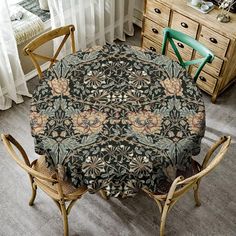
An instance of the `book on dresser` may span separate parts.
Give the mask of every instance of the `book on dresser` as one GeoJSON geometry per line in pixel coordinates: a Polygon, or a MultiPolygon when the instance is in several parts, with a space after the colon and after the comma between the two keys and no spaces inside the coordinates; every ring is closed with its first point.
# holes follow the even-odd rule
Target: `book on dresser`
{"type": "MultiPolygon", "coordinates": [[[[179,0],[146,0],[145,3],[142,34],[142,47],[161,53],[161,49],[163,37],[162,31],[165,27],[169,27],[187,34],[200,42],[214,53],[215,57],[211,64],[206,64],[197,80],[198,87],[210,95],[211,95],[211,101],[214,103],[219,95],[236,80],[236,14],[231,13],[231,21],[227,23],[218,22],[216,18],[220,11],[217,7],[207,14],[203,14],[188,6],[187,5],[187,1],[179,0]]],[[[179,51],[184,60],[196,59],[200,57],[193,49],[180,43],[176,42],[179,51]]],[[[175,60],[177,59],[170,44],[167,48],[166,55],[175,60]]],[[[188,70],[193,75],[197,68],[191,65],[188,70]]]]}

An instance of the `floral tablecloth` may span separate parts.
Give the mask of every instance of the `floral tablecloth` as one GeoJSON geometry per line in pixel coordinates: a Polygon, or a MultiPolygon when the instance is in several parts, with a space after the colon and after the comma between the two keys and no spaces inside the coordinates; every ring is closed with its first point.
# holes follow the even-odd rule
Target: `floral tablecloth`
{"type": "Polygon", "coordinates": [[[83,51],[79,51],[64,58],[47,71],[46,75],[34,92],[31,108],[31,124],[32,132],[35,142],[36,153],[45,155],[49,167],[64,170],[66,178],[76,187],[86,185],[91,193],[104,188],[109,196],[132,196],[142,188],[147,188],[153,192],[164,192],[163,187],[171,183],[179,171],[183,172],[191,167],[191,156],[200,153],[200,142],[204,134],[205,124],[205,114],[202,96],[195,83],[184,69],[177,63],[164,56],[136,47],[112,44],[101,47],[96,47],[83,51]]]}

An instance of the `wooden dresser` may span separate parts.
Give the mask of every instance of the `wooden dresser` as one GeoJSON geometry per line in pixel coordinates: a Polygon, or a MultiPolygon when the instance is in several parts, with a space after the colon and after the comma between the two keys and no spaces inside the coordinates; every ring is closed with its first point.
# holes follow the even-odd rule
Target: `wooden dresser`
{"type": "MultiPolygon", "coordinates": [[[[205,65],[197,81],[199,88],[211,95],[213,104],[216,100],[217,96],[236,80],[236,14],[231,14],[231,22],[227,23],[219,23],[216,18],[220,11],[216,8],[207,14],[203,14],[188,6],[187,5],[187,0],[146,0],[145,4],[142,37],[142,47],[147,48],[160,53],[163,38],[162,31],[164,27],[169,27],[185,33],[191,36],[199,41],[212,51],[215,55],[214,61],[210,64],[205,65]]],[[[181,42],[176,42],[179,50],[184,60],[188,60],[198,58],[197,53],[187,46],[180,43],[181,42]]],[[[170,45],[168,45],[166,54],[170,57],[177,60],[170,45]]],[[[189,68],[189,73],[194,74],[196,67],[193,66],[189,68]]]]}

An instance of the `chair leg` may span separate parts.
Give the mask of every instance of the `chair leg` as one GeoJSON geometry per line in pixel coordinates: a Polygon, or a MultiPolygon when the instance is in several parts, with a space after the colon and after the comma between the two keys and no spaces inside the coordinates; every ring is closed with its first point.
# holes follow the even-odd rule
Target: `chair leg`
{"type": "Polygon", "coordinates": [[[194,187],[194,197],[196,204],[196,206],[200,206],[201,204],[199,197],[199,189],[200,181],[198,181],[194,187]]]}
{"type": "Polygon", "coordinates": [[[68,236],[69,235],[68,222],[67,210],[66,209],[65,203],[60,203],[61,208],[61,212],[63,219],[64,232],[64,236],[68,236]]]}
{"type": "Polygon", "coordinates": [[[32,194],[31,198],[29,202],[29,204],[31,207],[34,203],[35,198],[36,198],[37,191],[37,187],[32,181],[31,186],[32,190],[32,194]]]}
{"type": "Polygon", "coordinates": [[[162,212],[160,226],[160,236],[164,236],[165,227],[167,215],[169,210],[169,205],[167,204],[165,204],[162,212]]]}
{"type": "Polygon", "coordinates": [[[173,182],[171,186],[167,195],[167,196],[163,209],[161,217],[160,232],[160,236],[164,236],[164,234],[166,219],[167,215],[171,207],[175,204],[178,199],[178,198],[173,199],[173,196],[177,185],[179,181],[183,180],[183,178],[182,176],[178,176],[173,182]]]}
{"type": "Polygon", "coordinates": [[[99,192],[103,199],[108,200],[108,198],[106,194],[105,190],[101,190],[103,189],[99,190],[99,192]]]}

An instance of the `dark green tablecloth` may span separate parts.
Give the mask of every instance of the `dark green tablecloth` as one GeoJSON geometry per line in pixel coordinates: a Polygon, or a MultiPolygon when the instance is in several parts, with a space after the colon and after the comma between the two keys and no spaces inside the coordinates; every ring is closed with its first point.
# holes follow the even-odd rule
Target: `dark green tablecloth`
{"type": "Polygon", "coordinates": [[[49,167],[64,167],[67,178],[76,186],[86,185],[92,193],[102,188],[111,196],[132,196],[141,188],[145,187],[154,192],[165,192],[167,185],[171,183],[179,171],[184,172],[191,167],[191,156],[199,153],[201,139],[204,135],[205,121],[205,112],[201,94],[196,85],[186,71],[177,63],[161,55],[135,47],[114,44],[101,47],[96,47],[67,56],[47,71],[46,75],[34,92],[31,108],[31,126],[34,139],[36,152],[46,156],[49,167]]]}

